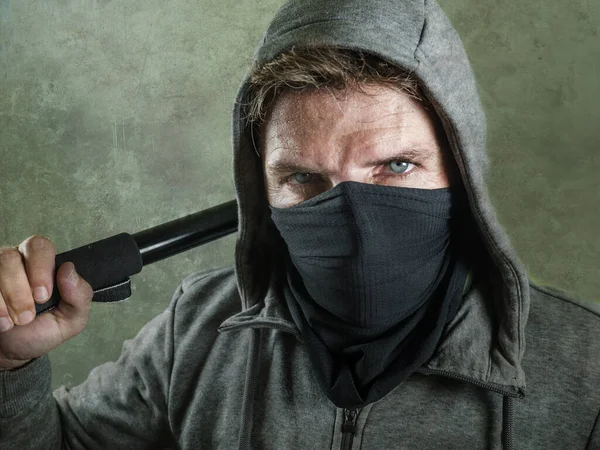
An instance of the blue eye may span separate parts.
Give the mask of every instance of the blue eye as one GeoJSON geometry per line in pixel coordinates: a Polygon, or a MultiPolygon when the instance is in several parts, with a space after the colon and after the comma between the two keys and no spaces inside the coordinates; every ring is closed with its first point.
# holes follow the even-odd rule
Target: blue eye
{"type": "Polygon", "coordinates": [[[311,177],[311,174],[307,173],[294,173],[292,179],[298,184],[304,184],[310,181],[311,177]]]}
{"type": "Polygon", "coordinates": [[[407,171],[407,166],[412,163],[410,163],[406,161],[394,161],[389,164],[391,169],[395,173],[401,174],[407,171]]]}

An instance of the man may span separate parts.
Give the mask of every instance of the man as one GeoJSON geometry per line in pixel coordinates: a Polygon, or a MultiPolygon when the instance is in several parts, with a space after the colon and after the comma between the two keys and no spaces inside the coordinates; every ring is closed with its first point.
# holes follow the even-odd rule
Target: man
{"type": "MultiPolygon", "coordinates": [[[[532,284],[496,218],[486,188],[485,121],[468,61],[456,32],[434,0],[303,0],[287,2],[277,13],[255,56],[255,64],[239,88],[233,115],[234,172],[240,221],[235,267],[192,274],[184,279],[167,310],[144,327],[135,339],[126,342],[120,360],[95,368],[83,385],[50,393],[48,358],[26,352],[11,335],[36,323],[18,324],[0,336],[6,370],[0,374],[0,447],[5,448],[177,448],[269,449],[600,448],[599,310],[551,289],[532,284]]],[[[80,279],[80,293],[64,288],[65,305],[85,312],[90,288],[80,279]]],[[[61,266],[58,283],[67,272],[61,266]]]]}

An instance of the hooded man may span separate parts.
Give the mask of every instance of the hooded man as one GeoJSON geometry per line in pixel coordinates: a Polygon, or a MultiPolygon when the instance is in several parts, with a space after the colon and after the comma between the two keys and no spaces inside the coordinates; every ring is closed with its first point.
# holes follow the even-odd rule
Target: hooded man
{"type": "Polygon", "coordinates": [[[532,283],[498,222],[486,190],[485,120],[468,60],[456,31],[434,0],[296,0],[282,5],[258,47],[253,66],[241,83],[233,113],[234,173],[240,222],[234,267],[191,274],[182,281],[168,309],[125,344],[120,360],[93,369],[86,383],[50,394],[48,357],[38,358],[22,368],[0,374],[0,427],[2,448],[79,448],[366,449],[515,448],[523,449],[600,448],[600,353],[598,308],[532,283]]]}

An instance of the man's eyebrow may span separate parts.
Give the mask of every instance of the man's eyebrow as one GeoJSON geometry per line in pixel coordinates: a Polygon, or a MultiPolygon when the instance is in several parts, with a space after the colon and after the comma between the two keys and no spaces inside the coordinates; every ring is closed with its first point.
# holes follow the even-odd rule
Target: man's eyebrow
{"type": "MultiPolygon", "coordinates": [[[[412,160],[422,162],[427,160],[432,157],[432,153],[431,149],[423,147],[408,147],[397,150],[394,154],[386,157],[379,158],[366,162],[366,165],[375,165],[388,163],[394,161],[412,160]]],[[[288,160],[283,158],[267,164],[267,168],[274,173],[311,173],[315,172],[315,168],[308,167],[292,160],[288,160]]]]}
{"type": "Polygon", "coordinates": [[[368,165],[373,165],[385,163],[395,161],[401,161],[406,159],[410,160],[421,161],[425,161],[429,159],[434,155],[431,149],[426,147],[407,147],[399,149],[393,154],[388,157],[374,159],[365,163],[368,165]]]}
{"type": "Polygon", "coordinates": [[[271,171],[277,173],[311,173],[315,170],[306,166],[301,165],[292,161],[280,160],[267,164],[267,168],[271,171]]]}

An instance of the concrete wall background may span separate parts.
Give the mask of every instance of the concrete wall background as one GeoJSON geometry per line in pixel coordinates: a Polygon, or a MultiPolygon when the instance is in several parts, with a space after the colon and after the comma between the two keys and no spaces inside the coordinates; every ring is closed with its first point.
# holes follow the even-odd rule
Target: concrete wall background
{"type": "MultiPolygon", "coordinates": [[[[233,199],[230,138],[230,112],[236,90],[259,39],[282,0],[128,0],[0,0],[0,243],[14,246],[34,233],[49,236],[61,252],[125,231],[132,233],[233,199]]],[[[599,120],[600,110],[600,2],[588,0],[536,3],[517,0],[440,0],[461,35],[471,59],[489,118],[490,190],[501,221],[535,281],[554,285],[593,301],[600,301],[600,213],[598,204],[600,189],[599,120]]],[[[149,266],[133,278],[134,296],[118,306],[95,304],[89,325],[83,333],[52,353],[53,386],[79,384],[95,365],[118,358],[123,340],[134,336],[143,325],[165,308],[183,276],[201,269],[233,263],[234,235],[149,266]]]]}

